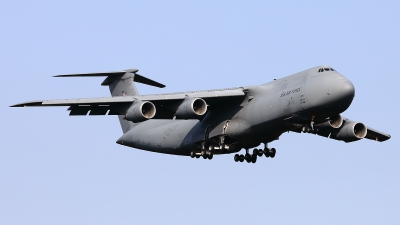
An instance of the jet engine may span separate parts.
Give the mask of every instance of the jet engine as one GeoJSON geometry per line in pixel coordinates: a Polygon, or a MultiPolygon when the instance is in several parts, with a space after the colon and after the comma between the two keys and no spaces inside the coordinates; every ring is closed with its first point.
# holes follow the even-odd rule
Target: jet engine
{"type": "Polygon", "coordinates": [[[331,138],[338,140],[341,140],[345,142],[350,142],[357,141],[365,137],[367,133],[367,129],[365,125],[362,123],[353,122],[351,123],[345,124],[340,130],[340,131],[335,134],[333,134],[332,133],[331,138]]]}
{"type": "Polygon", "coordinates": [[[195,119],[205,114],[207,110],[207,105],[205,101],[203,99],[199,98],[188,98],[179,106],[175,114],[176,118],[181,119],[195,119]]]}
{"type": "Polygon", "coordinates": [[[146,101],[145,102],[141,101],[137,101],[132,104],[132,105],[127,111],[125,115],[124,119],[135,123],[140,122],[153,118],[156,112],[156,109],[153,103],[146,101]]]}
{"type": "Polygon", "coordinates": [[[319,124],[315,126],[319,131],[323,131],[340,128],[342,126],[343,122],[343,117],[341,115],[337,115],[329,118],[329,120],[321,124],[319,124]]]}

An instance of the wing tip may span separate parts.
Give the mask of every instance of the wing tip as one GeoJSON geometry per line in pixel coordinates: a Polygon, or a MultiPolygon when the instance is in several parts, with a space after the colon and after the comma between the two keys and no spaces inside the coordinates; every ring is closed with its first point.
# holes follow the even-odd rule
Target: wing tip
{"type": "Polygon", "coordinates": [[[34,101],[30,102],[25,102],[17,104],[15,104],[8,107],[14,107],[12,108],[18,107],[22,107],[37,106],[41,106],[43,105],[43,101],[34,101]]]}

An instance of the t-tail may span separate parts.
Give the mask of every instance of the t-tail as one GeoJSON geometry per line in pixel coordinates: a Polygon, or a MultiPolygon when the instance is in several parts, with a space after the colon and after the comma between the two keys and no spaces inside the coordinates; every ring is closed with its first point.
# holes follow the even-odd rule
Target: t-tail
{"type": "MultiPolygon", "coordinates": [[[[161,88],[165,88],[165,85],[152,80],[141,75],[137,74],[138,69],[128,69],[123,71],[105,72],[95,73],[73,74],[68,74],[53,76],[56,77],[106,77],[106,78],[101,85],[105,86],[109,86],[110,92],[113,97],[122,96],[132,96],[139,95],[138,91],[134,82],[136,82],[144,84],[161,88]]],[[[123,115],[118,115],[121,126],[123,133],[125,133],[132,128],[135,124],[132,122],[125,120],[123,115]]]]}

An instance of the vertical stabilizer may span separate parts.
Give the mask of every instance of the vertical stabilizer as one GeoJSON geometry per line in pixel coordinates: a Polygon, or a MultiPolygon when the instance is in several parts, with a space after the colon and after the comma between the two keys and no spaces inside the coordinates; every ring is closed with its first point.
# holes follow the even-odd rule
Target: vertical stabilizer
{"type": "Polygon", "coordinates": [[[131,72],[126,72],[125,74],[117,76],[110,76],[106,78],[102,85],[108,84],[109,86],[110,92],[113,97],[118,96],[132,96],[137,95],[139,94],[136,87],[134,83],[134,80],[135,74],[131,72]]]}
{"type": "MultiPolygon", "coordinates": [[[[104,83],[110,83],[109,86],[110,92],[113,97],[118,96],[132,96],[137,95],[139,94],[137,90],[135,83],[134,85],[134,80],[135,72],[137,72],[137,70],[130,70],[132,71],[128,71],[123,75],[110,77],[110,76],[106,78],[102,85],[104,85],[104,83]]],[[[123,133],[125,133],[132,128],[135,124],[132,122],[125,120],[123,115],[118,115],[118,117],[123,133]]]]}

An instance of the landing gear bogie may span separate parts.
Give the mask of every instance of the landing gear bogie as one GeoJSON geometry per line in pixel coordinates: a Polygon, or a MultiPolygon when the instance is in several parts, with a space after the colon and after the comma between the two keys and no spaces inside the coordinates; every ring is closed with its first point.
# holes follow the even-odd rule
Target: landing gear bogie
{"type": "Polygon", "coordinates": [[[213,153],[212,151],[208,151],[204,150],[200,152],[197,152],[193,151],[190,153],[190,157],[193,158],[198,158],[202,157],[203,159],[207,159],[211,160],[212,159],[214,154],[213,153]]]}
{"type": "Polygon", "coordinates": [[[234,159],[235,162],[241,162],[245,161],[249,163],[256,163],[258,157],[262,157],[262,155],[265,155],[265,157],[269,157],[274,158],[276,154],[276,149],[274,148],[269,149],[266,145],[265,146],[264,150],[260,149],[253,149],[253,153],[251,154],[250,154],[248,149],[246,149],[246,153],[245,155],[241,154],[235,154],[234,159]]]}

